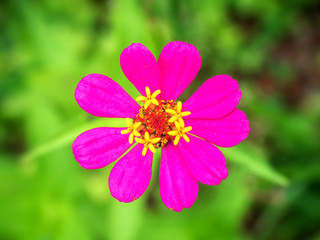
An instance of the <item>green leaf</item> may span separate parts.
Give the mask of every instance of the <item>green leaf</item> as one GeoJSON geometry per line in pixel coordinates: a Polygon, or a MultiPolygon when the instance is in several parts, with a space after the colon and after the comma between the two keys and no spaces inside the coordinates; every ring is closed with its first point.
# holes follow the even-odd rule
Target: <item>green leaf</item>
{"type": "Polygon", "coordinates": [[[274,169],[272,167],[265,156],[257,150],[254,146],[249,146],[241,145],[232,148],[226,149],[221,149],[227,160],[230,160],[246,167],[250,171],[256,175],[265,179],[273,182],[278,184],[282,186],[288,186],[288,179],[279,173],[274,169]]]}

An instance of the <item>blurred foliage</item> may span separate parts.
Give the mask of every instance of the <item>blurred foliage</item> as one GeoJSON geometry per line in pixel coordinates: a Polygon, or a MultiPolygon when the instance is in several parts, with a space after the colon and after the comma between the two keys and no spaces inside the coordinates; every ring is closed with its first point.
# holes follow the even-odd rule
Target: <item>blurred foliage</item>
{"type": "Polygon", "coordinates": [[[229,239],[274,239],[320,239],[320,176],[319,124],[320,120],[320,5],[318,0],[265,1],[243,0],[186,0],[121,0],[67,1],[47,0],[41,1],[5,0],[0,2],[0,188],[0,239],[229,239]],[[90,171],[81,168],[74,159],[71,150],[72,141],[82,131],[98,126],[120,126],[124,120],[98,119],[88,115],[78,107],[73,95],[75,87],[81,78],[90,73],[104,74],[119,82],[134,98],[139,94],[122,73],[119,62],[119,57],[122,50],[133,42],[143,43],[158,57],[164,45],[172,40],[180,40],[196,45],[202,57],[202,67],[195,80],[181,97],[184,101],[207,79],[218,74],[230,74],[239,81],[243,96],[239,107],[248,115],[252,130],[248,139],[235,148],[224,149],[230,171],[229,177],[218,186],[200,186],[199,196],[193,207],[178,213],[170,211],[161,203],[158,184],[158,170],[159,156],[155,159],[153,179],[148,189],[139,200],[129,204],[120,203],[111,197],[107,185],[107,177],[112,167],[90,171]]]}

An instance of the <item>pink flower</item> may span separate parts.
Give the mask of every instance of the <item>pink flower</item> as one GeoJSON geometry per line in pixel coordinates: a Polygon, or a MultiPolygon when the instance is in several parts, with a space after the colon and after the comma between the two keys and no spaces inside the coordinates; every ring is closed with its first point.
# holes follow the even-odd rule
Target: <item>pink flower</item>
{"type": "Polygon", "coordinates": [[[240,100],[241,94],[237,81],[226,75],[219,75],[209,79],[184,103],[174,102],[196,76],[200,68],[201,62],[199,53],[193,45],[182,42],[170,42],[163,49],[157,61],[150,51],[142,44],[133,44],[123,50],[120,59],[122,70],[126,76],[142,95],[135,100],[143,102],[142,107],[125,92],[121,86],[111,79],[103,75],[97,74],[91,74],[83,78],[79,83],[75,91],[75,98],[81,108],[94,116],[112,118],[126,118],[128,127],[120,128],[112,128],[104,127],[88,130],[77,137],[73,144],[73,151],[75,158],[83,168],[90,169],[102,168],[119,159],[111,171],[109,178],[110,195],[122,202],[130,202],[137,199],[144,193],[148,186],[151,178],[153,153],[161,147],[161,157],[159,181],[161,198],[166,206],[176,212],[192,206],[198,195],[198,182],[209,185],[217,185],[228,176],[225,158],[221,152],[215,145],[222,147],[231,147],[237,145],[248,136],[250,130],[248,121],[245,114],[236,107],[240,100]],[[121,158],[120,158],[133,144],[133,148],[121,158]]]}

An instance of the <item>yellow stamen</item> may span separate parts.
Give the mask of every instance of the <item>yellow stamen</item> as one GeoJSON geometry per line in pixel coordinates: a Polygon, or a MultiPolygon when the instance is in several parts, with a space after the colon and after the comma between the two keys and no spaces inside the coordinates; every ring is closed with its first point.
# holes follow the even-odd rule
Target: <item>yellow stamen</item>
{"type": "Polygon", "coordinates": [[[151,96],[151,98],[156,98],[157,96],[158,95],[162,92],[160,90],[156,90],[151,96]]]}
{"type": "Polygon", "coordinates": [[[159,104],[159,103],[156,99],[152,99],[150,100],[151,102],[152,103],[158,106],[159,104]]]}
{"type": "Polygon", "coordinates": [[[158,143],[161,139],[162,138],[153,138],[155,139],[150,139],[150,143],[154,144],[158,143]]]}
{"type": "Polygon", "coordinates": [[[147,109],[151,103],[150,99],[149,101],[148,99],[144,104],[144,109],[147,109]]]}
{"type": "Polygon", "coordinates": [[[135,141],[138,143],[145,144],[145,140],[141,138],[135,138],[135,141]]]}
{"type": "Polygon", "coordinates": [[[146,131],[144,136],[145,140],[149,142],[150,140],[150,136],[148,132],[146,131]]]}
{"type": "Polygon", "coordinates": [[[181,118],[179,118],[178,121],[181,127],[184,128],[185,126],[184,120],[181,118]]]}
{"type": "Polygon", "coordinates": [[[144,136],[144,140],[143,138],[137,138],[136,136],[135,140],[137,143],[144,144],[144,149],[143,147],[142,155],[145,156],[147,152],[148,148],[152,153],[155,153],[156,151],[154,144],[158,143],[161,139],[162,138],[150,138],[150,136],[148,132],[146,131],[144,136]]]}
{"type": "Polygon", "coordinates": [[[176,129],[175,131],[171,131],[167,132],[170,136],[175,136],[174,143],[174,145],[177,145],[182,137],[186,142],[190,142],[190,140],[188,136],[185,134],[192,130],[192,128],[191,126],[187,127],[184,127],[184,123],[183,121],[183,125],[179,125],[181,124],[177,121],[173,123],[175,123],[176,129]]]}
{"type": "Polygon", "coordinates": [[[185,129],[183,126],[182,132],[184,133],[188,132],[192,130],[192,128],[190,125],[189,127],[185,127],[185,129]]]}
{"type": "Polygon", "coordinates": [[[128,138],[130,144],[132,144],[133,143],[134,135],[132,132],[129,136],[129,140],[128,138]]]}
{"type": "Polygon", "coordinates": [[[177,145],[179,142],[181,137],[179,136],[181,135],[176,135],[175,139],[174,140],[174,145],[177,145]]]}
{"type": "Polygon", "coordinates": [[[189,111],[184,111],[186,112],[181,112],[180,114],[182,117],[190,115],[192,113],[189,111]]]}
{"type": "Polygon", "coordinates": [[[146,101],[148,98],[144,96],[140,96],[136,98],[136,101],[146,101]]]}
{"type": "Polygon", "coordinates": [[[127,129],[123,130],[122,129],[121,134],[127,134],[131,132],[131,130],[127,129]]]}
{"type": "Polygon", "coordinates": [[[149,100],[150,98],[150,88],[148,87],[145,88],[146,92],[146,95],[149,100]]]}
{"type": "Polygon", "coordinates": [[[130,133],[128,140],[131,145],[133,142],[134,136],[139,137],[142,135],[136,130],[140,127],[141,123],[142,122],[137,122],[133,124],[131,122],[129,118],[126,118],[126,122],[128,126],[128,128],[121,131],[121,134],[126,134],[130,133]]]}
{"type": "Polygon", "coordinates": [[[182,108],[182,104],[181,101],[178,101],[177,106],[177,112],[180,113],[181,113],[182,108]]]}
{"type": "Polygon", "coordinates": [[[180,100],[177,104],[176,109],[177,110],[170,109],[166,109],[166,112],[172,114],[173,116],[169,119],[169,123],[170,122],[180,121],[178,122],[182,125],[184,124],[183,121],[182,117],[184,117],[189,115],[192,113],[189,111],[181,112],[182,110],[182,104],[180,100]]]}
{"type": "Polygon", "coordinates": [[[176,121],[180,118],[176,115],[175,115],[169,119],[169,123],[170,121],[171,123],[176,121]]]}
{"type": "Polygon", "coordinates": [[[148,146],[150,151],[154,153],[156,153],[156,150],[153,144],[151,143],[149,143],[148,146]]]}
{"type": "Polygon", "coordinates": [[[182,136],[186,142],[190,142],[190,141],[189,137],[185,134],[182,135],[182,136]]]}
{"type": "Polygon", "coordinates": [[[156,90],[151,96],[150,88],[148,87],[146,87],[145,90],[146,92],[146,96],[140,96],[136,98],[136,101],[140,101],[144,102],[144,109],[147,109],[150,105],[151,104],[157,105],[158,107],[159,103],[158,100],[156,98],[161,92],[160,90],[156,90]]]}
{"type": "Polygon", "coordinates": [[[171,131],[167,132],[170,136],[176,136],[178,133],[178,131],[171,131]]]}
{"type": "Polygon", "coordinates": [[[178,131],[181,130],[182,125],[184,127],[184,123],[183,125],[179,124],[179,122],[175,121],[174,123],[176,128],[178,131]]]}
{"type": "Polygon", "coordinates": [[[168,113],[173,114],[173,115],[176,114],[176,111],[172,109],[166,109],[165,111],[168,113]]]}

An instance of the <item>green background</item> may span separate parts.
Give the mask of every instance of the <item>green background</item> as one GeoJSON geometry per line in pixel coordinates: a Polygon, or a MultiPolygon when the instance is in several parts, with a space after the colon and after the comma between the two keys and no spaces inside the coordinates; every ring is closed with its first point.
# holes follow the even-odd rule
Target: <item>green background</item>
{"type": "Polygon", "coordinates": [[[263,240],[320,239],[320,144],[320,69],[320,5],[318,0],[265,1],[247,0],[202,0],[180,1],[161,0],[67,1],[47,0],[43,1],[5,0],[0,3],[0,239],[174,239],[213,239],[224,240],[259,239],[263,240]],[[176,39],[195,45],[201,54],[202,67],[195,80],[180,98],[185,101],[206,79],[219,74],[228,74],[238,80],[243,96],[239,106],[247,115],[250,122],[251,132],[247,139],[235,148],[224,149],[230,176],[218,186],[200,185],[198,198],[193,207],[177,213],[166,208],[159,197],[158,174],[159,154],[155,160],[154,172],[149,188],[141,198],[130,204],[121,203],[111,197],[107,183],[107,179],[112,166],[96,170],[87,170],[80,167],[73,157],[71,145],[76,136],[87,129],[100,126],[121,126],[125,121],[116,119],[99,119],[88,115],[77,105],[73,94],[79,80],[87,74],[96,73],[107,75],[119,83],[135,98],[139,94],[122,73],[119,61],[121,51],[133,42],[140,42],[150,49],[157,59],[165,44],[176,39]]]}

